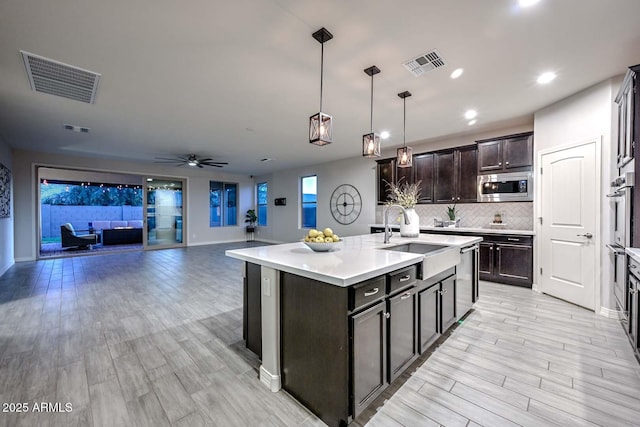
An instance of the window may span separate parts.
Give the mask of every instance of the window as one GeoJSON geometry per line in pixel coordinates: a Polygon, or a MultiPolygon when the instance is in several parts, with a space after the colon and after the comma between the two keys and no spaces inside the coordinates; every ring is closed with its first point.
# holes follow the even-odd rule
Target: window
{"type": "Polygon", "coordinates": [[[257,183],[257,218],[258,216],[257,225],[260,226],[267,226],[267,215],[268,193],[268,188],[267,183],[257,183]]]}
{"type": "Polygon", "coordinates": [[[317,175],[310,176],[302,177],[301,182],[302,191],[301,198],[301,205],[302,209],[301,216],[302,219],[301,224],[303,228],[316,228],[317,196],[317,175]]]}
{"type": "Polygon", "coordinates": [[[233,183],[227,183],[212,181],[210,183],[210,227],[231,226],[237,225],[237,184],[233,183]]]}

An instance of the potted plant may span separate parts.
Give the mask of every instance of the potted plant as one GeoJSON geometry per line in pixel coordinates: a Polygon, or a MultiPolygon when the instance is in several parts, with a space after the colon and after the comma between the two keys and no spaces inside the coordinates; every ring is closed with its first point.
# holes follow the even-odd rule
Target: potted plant
{"type": "Polygon", "coordinates": [[[254,232],[256,227],[255,224],[257,220],[257,216],[254,209],[249,209],[246,213],[245,219],[245,223],[249,223],[246,227],[246,231],[249,232],[254,232]]]}
{"type": "Polygon", "coordinates": [[[408,182],[400,180],[398,183],[390,183],[385,181],[389,191],[387,205],[399,205],[404,208],[410,221],[410,224],[404,224],[404,218],[400,225],[400,234],[404,237],[417,237],[420,231],[419,216],[414,208],[417,203],[421,188],[421,181],[409,184],[408,182]]]}
{"type": "Polygon", "coordinates": [[[456,209],[456,205],[455,203],[451,206],[447,206],[447,213],[448,221],[446,222],[446,226],[451,227],[457,227],[459,223],[459,219],[455,217],[457,216],[456,209]]]}

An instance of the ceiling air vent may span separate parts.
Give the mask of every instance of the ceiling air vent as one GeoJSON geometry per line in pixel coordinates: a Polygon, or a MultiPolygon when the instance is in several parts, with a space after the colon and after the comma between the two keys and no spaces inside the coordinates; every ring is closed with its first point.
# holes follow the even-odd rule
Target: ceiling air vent
{"type": "Polygon", "coordinates": [[[444,60],[436,49],[431,51],[410,60],[406,61],[403,65],[416,77],[420,76],[426,72],[442,67],[446,64],[444,60]]]}
{"type": "Polygon", "coordinates": [[[82,127],[74,125],[69,124],[65,124],[63,125],[64,129],[76,132],[83,133],[89,133],[90,129],[86,127],[82,127]]]}
{"type": "Polygon", "coordinates": [[[20,51],[22,55],[32,90],[39,92],[55,95],[79,101],[94,104],[97,87],[101,75],[96,73],[46,58],[23,51],[20,51]]]}

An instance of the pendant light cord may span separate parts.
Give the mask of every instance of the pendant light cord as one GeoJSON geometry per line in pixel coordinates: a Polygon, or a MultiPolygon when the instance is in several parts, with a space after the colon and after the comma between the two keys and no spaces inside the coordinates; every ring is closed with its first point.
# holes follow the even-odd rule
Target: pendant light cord
{"type": "Polygon", "coordinates": [[[322,42],[321,45],[321,73],[320,92],[320,110],[318,111],[322,112],[322,103],[323,83],[323,54],[324,42],[322,42]]]}
{"type": "Polygon", "coordinates": [[[406,147],[406,98],[407,97],[403,98],[403,113],[404,117],[403,124],[403,146],[406,147]]]}
{"type": "Polygon", "coordinates": [[[373,133],[373,89],[374,91],[373,84],[373,73],[371,76],[371,100],[370,117],[370,121],[371,133],[373,133]]]}

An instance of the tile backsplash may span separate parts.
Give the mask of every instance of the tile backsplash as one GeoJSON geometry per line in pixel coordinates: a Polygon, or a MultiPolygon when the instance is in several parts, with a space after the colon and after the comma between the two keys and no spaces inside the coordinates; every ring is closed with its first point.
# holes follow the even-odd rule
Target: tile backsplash
{"type": "MultiPolygon", "coordinates": [[[[478,203],[456,204],[457,217],[460,218],[460,227],[484,228],[488,228],[490,223],[492,223],[496,213],[502,214],[502,221],[507,229],[524,230],[533,230],[533,202],[514,202],[512,203],[478,203]]],[[[434,218],[440,220],[447,220],[447,204],[420,204],[415,207],[416,211],[420,217],[420,226],[430,226],[434,224],[434,218]]],[[[379,205],[376,209],[376,223],[383,223],[383,207],[379,205]]]]}

